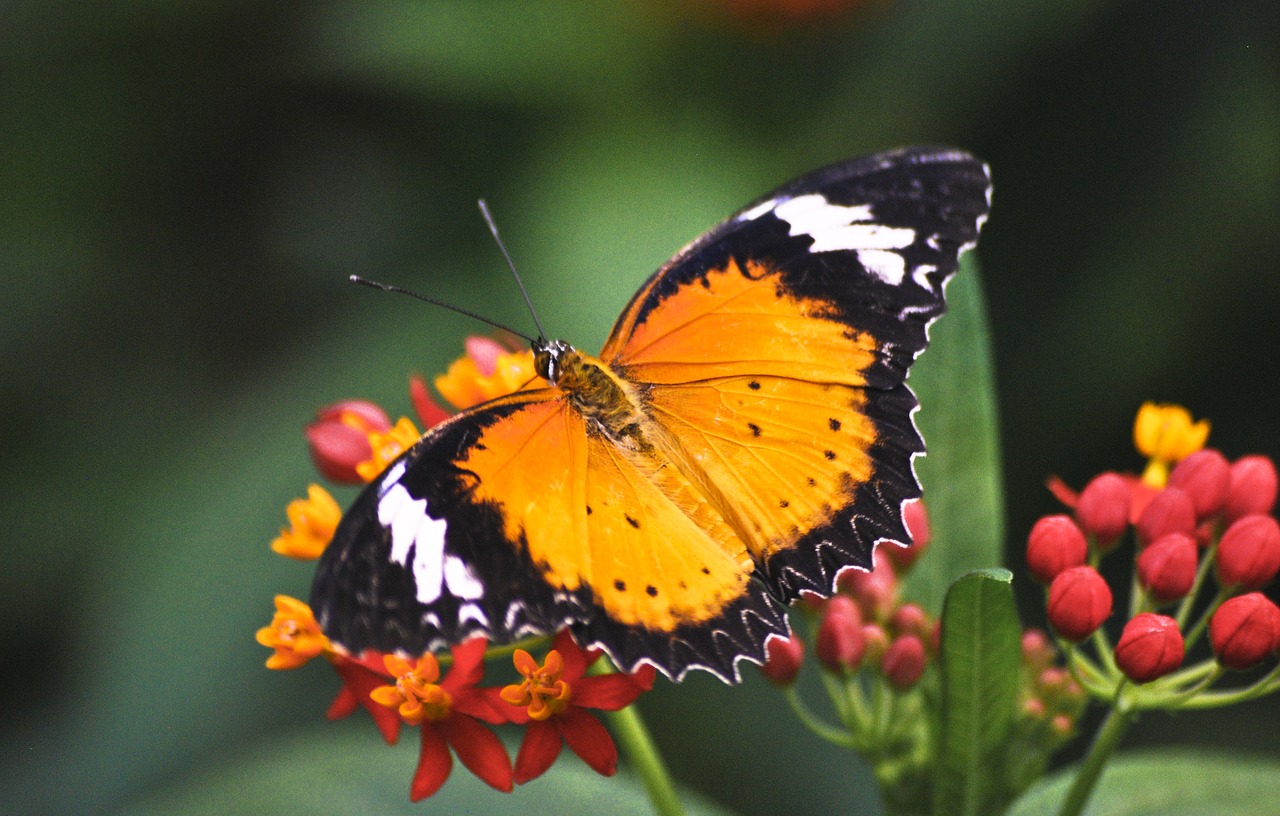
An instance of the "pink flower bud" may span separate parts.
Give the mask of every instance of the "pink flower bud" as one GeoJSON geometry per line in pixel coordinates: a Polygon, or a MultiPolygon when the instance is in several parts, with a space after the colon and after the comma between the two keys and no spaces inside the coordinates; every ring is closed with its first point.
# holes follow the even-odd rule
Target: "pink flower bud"
{"type": "Polygon", "coordinates": [[[338,484],[362,485],[364,481],[356,471],[356,465],[372,458],[372,450],[367,437],[370,431],[387,431],[392,425],[383,410],[374,403],[363,400],[347,400],[319,409],[315,420],[305,430],[310,453],[317,470],[326,478],[338,484]]]}
{"type": "Polygon", "coordinates": [[[1182,598],[1189,592],[1194,582],[1199,554],[1196,541],[1192,536],[1182,532],[1171,532],[1157,539],[1140,553],[1137,559],[1137,571],[1140,583],[1157,602],[1164,603],[1182,598]]]}
{"type": "Polygon", "coordinates": [[[1126,624],[1114,653],[1117,665],[1127,677],[1137,683],[1146,683],[1171,673],[1180,666],[1184,657],[1184,640],[1175,620],[1170,617],[1153,613],[1142,613],[1137,615],[1126,624]]]}
{"type": "Polygon", "coordinates": [[[1214,612],[1209,625],[1209,635],[1212,648],[1220,663],[1227,668],[1242,670],[1250,668],[1260,662],[1280,646],[1280,608],[1258,591],[1228,599],[1214,612]]]}
{"type": "Polygon", "coordinates": [[[1129,524],[1130,485],[1116,473],[1106,472],[1094,478],[1082,491],[1076,509],[1077,518],[1085,532],[1092,535],[1099,549],[1106,550],[1114,546],[1129,524]]]}
{"type": "Polygon", "coordinates": [[[856,670],[862,659],[865,648],[865,640],[862,629],[860,614],[856,605],[848,596],[837,594],[828,600],[823,609],[815,642],[815,653],[820,663],[830,671],[856,670]]]}
{"type": "Polygon", "coordinates": [[[1112,608],[1112,594],[1106,582],[1096,570],[1087,566],[1077,566],[1063,571],[1055,578],[1050,586],[1047,610],[1049,621],[1062,637],[1073,642],[1077,642],[1089,636],[1110,616],[1112,608]]]}
{"type": "Polygon", "coordinates": [[[1224,507],[1230,478],[1230,465],[1219,451],[1212,449],[1201,449],[1181,460],[1174,468],[1169,477],[1168,486],[1181,489],[1191,498],[1197,517],[1201,519],[1217,514],[1224,507]]]}
{"type": "Polygon", "coordinates": [[[766,642],[766,662],[759,668],[763,675],[774,684],[781,687],[789,686],[794,682],[800,670],[803,661],[804,651],[803,641],[794,634],[788,638],[773,635],[766,642]]]}
{"type": "Polygon", "coordinates": [[[911,537],[911,544],[905,547],[893,545],[882,547],[898,575],[905,575],[928,546],[931,533],[925,506],[922,500],[917,499],[907,502],[903,508],[903,516],[906,527],[911,537]]]}
{"type": "Polygon", "coordinates": [[[1050,727],[1056,736],[1063,737],[1070,737],[1074,731],[1074,721],[1072,717],[1063,713],[1058,713],[1050,719],[1050,727]]]}
{"type": "Polygon", "coordinates": [[[1277,496],[1277,473],[1275,465],[1269,457],[1260,455],[1249,455],[1236,460],[1230,467],[1230,480],[1224,510],[1227,521],[1233,521],[1245,515],[1254,513],[1269,514],[1275,505],[1277,496]]]}
{"type": "Polygon", "coordinates": [[[1140,546],[1145,546],[1168,533],[1178,533],[1193,534],[1196,528],[1196,515],[1194,506],[1189,496],[1179,488],[1167,487],[1155,495],[1143,511],[1136,525],[1140,546]]]}
{"type": "Polygon", "coordinates": [[[1242,517],[1230,525],[1222,537],[1217,554],[1217,572],[1220,585],[1224,587],[1240,587],[1247,590],[1258,589],[1272,580],[1280,569],[1280,526],[1273,517],[1259,514],[1251,514],[1242,517]]]}
{"type": "Polygon", "coordinates": [[[881,668],[886,678],[895,689],[902,691],[909,689],[918,682],[924,671],[926,664],[926,654],[923,642],[916,635],[903,635],[892,642],[885,654],[881,664],[881,668]]]}
{"type": "Polygon", "coordinates": [[[1038,628],[1029,628],[1023,632],[1021,639],[1021,650],[1023,663],[1032,670],[1041,670],[1050,666],[1055,656],[1056,652],[1046,633],[1038,628]]]}
{"type": "Polygon", "coordinates": [[[891,613],[897,598],[897,586],[895,572],[884,547],[876,547],[873,557],[874,568],[870,571],[857,569],[847,569],[839,574],[837,582],[840,588],[848,592],[857,602],[864,616],[872,620],[882,621],[891,613]]]}
{"type": "Polygon", "coordinates": [[[1028,538],[1026,557],[1028,570],[1039,583],[1048,584],[1064,569],[1084,564],[1087,557],[1087,544],[1084,535],[1076,524],[1069,516],[1059,514],[1041,517],[1033,527],[1028,538]]]}
{"type": "Polygon", "coordinates": [[[480,375],[486,377],[492,376],[496,370],[498,357],[503,354],[509,353],[507,348],[492,338],[485,336],[467,336],[464,345],[466,354],[474,363],[480,375]]]}

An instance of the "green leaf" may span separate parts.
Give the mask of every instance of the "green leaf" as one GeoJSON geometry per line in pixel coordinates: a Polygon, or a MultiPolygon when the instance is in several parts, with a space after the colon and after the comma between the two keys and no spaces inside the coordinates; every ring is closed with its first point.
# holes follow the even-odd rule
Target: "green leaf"
{"type": "Polygon", "coordinates": [[[931,346],[913,367],[909,382],[922,404],[916,418],[929,452],[916,463],[933,532],[930,552],[915,565],[907,581],[907,594],[929,609],[938,610],[949,585],[958,577],[973,570],[1001,564],[1004,529],[1004,508],[991,340],[976,259],[971,252],[962,259],[961,270],[948,286],[948,313],[931,328],[931,346]]]}
{"type": "MultiPolygon", "coordinates": [[[[1201,751],[1153,750],[1119,756],[1109,764],[1084,812],[1090,816],[1267,816],[1276,813],[1280,801],[1280,763],[1273,759],[1201,751]]],[[[1056,812],[1076,770],[1072,767],[1047,778],[1015,803],[1009,816],[1037,816],[1056,812]]]]}
{"type": "Polygon", "coordinates": [[[1002,774],[1006,745],[1010,733],[1019,673],[1020,629],[1011,588],[1012,575],[1006,570],[984,570],[963,577],[948,591],[942,617],[941,656],[942,685],[941,740],[933,811],[940,816],[1000,813],[1004,788],[1002,774]]]}
{"type": "MultiPolygon", "coordinates": [[[[653,812],[640,782],[624,773],[609,779],[593,773],[566,748],[549,773],[507,795],[488,787],[455,761],[450,778],[439,792],[424,802],[410,803],[409,790],[419,747],[416,730],[406,729],[399,745],[389,749],[376,737],[370,724],[365,721],[308,730],[288,738],[281,737],[245,755],[214,757],[209,770],[114,811],[117,816],[203,816],[247,816],[268,813],[346,816],[357,813],[398,814],[454,813],[525,814],[554,811],[559,816],[590,816],[601,812],[601,802],[607,802],[609,814],[647,816],[653,812]]],[[[710,816],[726,813],[687,792],[681,795],[687,814],[710,816]]]]}

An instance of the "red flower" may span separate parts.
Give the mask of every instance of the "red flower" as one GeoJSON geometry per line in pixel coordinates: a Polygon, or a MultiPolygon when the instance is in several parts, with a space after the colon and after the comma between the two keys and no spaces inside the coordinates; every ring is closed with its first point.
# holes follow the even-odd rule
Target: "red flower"
{"type": "Polygon", "coordinates": [[[1176,533],[1194,534],[1196,526],[1196,511],[1191,499],[1183,490],[1176,487],[1168,487],[1156,494],[1145,508],[1137,522],[1139,546],[1145,546],[1169,533],[1176,533]]]}
{"type": "Polygon", "coordinates": [[[584,676],[587,669],[598,657],[598,653],[585,651],[575,643],[566,629],[556,636],[542,666],[525,651],[517,648],[513,656],[514,667],[526,678],[522,683],[502,687],[499,698],[518,708],[507,718],[514,723],[529,722],[516,759],[514,776],[516,783],[523,784],[541,775],[553,764],[564,742],[595,771],[607,777],[615,774],[618,755],[612,738],[596,717],[587,712],[587,708],[615,711],[630,705],[641,693],[652,687],[656,670],[646,665],[632,675],[617,673],[605,675],[584,676]]]}
{"type": "Polygon", "coordinates": [[[376,703],[370,695],[376,688],[387,685],[384,655],[373,651],[366,651],[359,659],[336,653],[329,658],[334,669],[343,683],[343,687],[326,712],[326,716],[331,720],[341,719],[353,713],[358,707],[362,707],[369,713],[384,739],[389,745],[397,742],[402,721],[397,711],[376,703]]]}
{"type": "Polygon", "coordinates": [[[1280,608],[1259,592],[1252,593],[1228,599],[1215,612],[1210,622],[1209,633],[1212,648],[1220,663],[1227,668],[1242,670],[1251,668],[1280,646],[1280,608]]]}
{"type": "Polygon", "coordinates": [[[771,682],[780,687],[790,686],[795,680],[802,665],[804,653],[804,642],[794,634],[787,639],[776,635],[770,637],[766,643],[766,661],[760,668],[761,673],[771,682]]]}
{"type": "Polygon", "coordinates": [[[1224,587],[1241,587],[1247,590],[1258,589],[1272,580],[1280,569],[1280,526],[1273,517],[1252,513],[1243,517],[1231,524],[1222,537],[1217,554],[1217,568],[1220,585],[1224,587]]]}
{"type": "Polygon", "coordinates": [[[814,646],[816,658],[830,672],[856,671],[863,657],[866,645],[860,612],[854,601],[846,595],[838,594],[827,601],[823,607],[814,646]]]}
{"type": "Polygon", "coordinates": [[[1085,564],[1088,550],[1086,539],[1080,529],[1070,517],[1061,513],[1041,518],[1035,523],[1028,537],[1026,557],[1028,570],[1037,581],[1047,585],[1064,569],[1085,564]]]}
{"type": "Polygon", "coordinates": [[[1126,676],[1137,683],[1146,683],[1168,674],[1181,665],[1185,652],[1183,637],[1174,619],[1167,616],[1151,613],[1140,613],[1127,623],[1114,652],[1117,665],[1126,676]]]}
{"type": "Polygon", "coordinates": [[[414,801],[430,796],[444,784],[452,769],[451,749],[471,772],[492,787],[505,792],[513,790],[511,761],[497,736],[479,721],[501,722],[502,718],[493,708],[486,693],[474,687],[483,677],[483,657],[487,642],[482,638],[474,638],[452,649],[454,662],[448,676],[441,682],[439,665],[434,655],[426,652],[414,665],[394,655],[385,655],[385,667],[396,679],[395,685],[378,687],[369,694],[376,703],[398,711],[409,725],[421,725],[422,739],[420,759],[412,782],[410,798],[414,801]]]}
{"type": "Polygon", "coordinates": [[[1195,539],[1186,533],[1172,532],[1159,538],[1141,552],[1137,559],[1137,571],[1140,583],[1160,604],[1185,597],[1192,587],[1197,569],[1198,551],[1195,539]]]}
{"type": "Polygon", "coordinates": [[[1203,519],[1216,514],[1222,510],[1226,499],[1230,478],[1230,466],[1226,459],[1218,450],[1202,449],[1189,455],[1178,463],[1170,473],[1168,486],[1181,489],[1191,498],[1198,518],[1203,519]]]}
{"type": "Polygon", "coordinates": [[[1069,641],[1078,642],[1093,633],[1110,615],[1112,608],[1112,594],[1106,582],[1094,568],[1086,566],[1078,566],[1062,571],[1053,581],[1050,587],[1047,608],[1049,621],[1060,635],[1069,641]]]}
{"type": "Polygon", "coordinates": [[[319,409],[314,422],[307,426],[305,433],[315,466],[323,476],[338,484],[360,485],[366,481],[356,472],[356,465],[371,458],[372,452],[368,436],[371,431],[385,431],[391,428],[390,420],[384,411],[374,403],[364,400],[347,400],[319,409]]]}
{"type": "Polygon", "coordinates": [[[411,375],[409,383],[410,400],[413,404],[425,431],[444,421],[452,415],[448,410],[440,406],[431,396],[424,379],[418,375],[411,375]]]}
{"type": "Polygon", "coordinates": [[[1230,466],[1230,480],[1224,508],[1225,516],[1229,522],[1251,513],[1270,514],[1276,502],[1278,486],[1277,472],[1274,464],[1269,457],[1259,455],[1243,456],[1230,466]]]}
{"type": "Polygon", "coordinates": [[[1125,531],[1129,523],[1131,495],[1129,483],[1117,473],[1106,472],[1094,478],[1082,491],[1075,509],[1077,517],[1083,530],[1092,536],[1097,546],[1103,550],[1110,549],[1125,531]]]}
{"type": "Polygon", "coordinates": [[[873,555],[873,569],[869,571],[857,568],[849,568],[839,573],[837,580],[839,588],[849,593],[857,603],[864,617],[877,621],[882,621],[891,613],[896,603],[898,588],[893,564],[886,547],[881,546],[875,549],[873,555]]]}

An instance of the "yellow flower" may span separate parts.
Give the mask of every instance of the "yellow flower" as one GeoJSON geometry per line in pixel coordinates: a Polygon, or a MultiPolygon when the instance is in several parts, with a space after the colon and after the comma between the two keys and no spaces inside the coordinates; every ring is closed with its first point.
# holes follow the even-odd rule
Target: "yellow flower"
{"type": "Polygon", "coordinates": [[[1134,426],[1134,440],[1137,450],[1150,460],[1142,478],[1145,483],[1158,490],[1166,485],[1170,465],[1201,449],[1206,442],[1210,429],[1210,422],[1206,418],[1194,423],[1188,410],[1180,405],[1145,402],[1138,411],[1134,426]]]}
{"type": "Polygon", "coordinates": [[[281,534],[271,542],[272,551],[289,557],[307,560],[318,558],[332,538],[341,517],[341,511],[336,501],[324,488],[312,483],[308,488],[307,499],[296,499],[288,504],[286,511],[291,527],[281,529],[281,534]]]}

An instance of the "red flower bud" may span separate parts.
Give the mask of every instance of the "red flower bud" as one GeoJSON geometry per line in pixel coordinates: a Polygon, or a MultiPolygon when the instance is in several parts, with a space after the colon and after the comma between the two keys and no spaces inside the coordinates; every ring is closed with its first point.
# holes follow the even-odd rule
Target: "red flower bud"
{"type": "Polygon", "coordinates": [[[1171,532],[1159,538],[1141,552],[1137,559],[1137,571],[1140,583],[1157,602],[1164,603],[1182,598],[1189,592],[1194,582],[1199,554],[1196,541],[1192,536],[1182,532],[1171,532]]]}
{"type": "Polygon", "coordinates": [[[1084,564],[1087,557],[1087,543],[1083,533],[1071,518],[1062,514],[1041,517],[1033,527],[1028,538],[1026,557],[1028,570],[1035,579],[1043,584],[1048,584],[1064,569],[1084,564]]]}
{"type": "Polygon", "coordinates": [[[847,569],[838,576],[837,582],[840,588],[848,592],[857,602],[865,617],[876,621],[884,620],[891,612],[897,599],[897,588],[895,572],[884,547],[876,547],[873,557],[874,570],[847,569]]]}
{"type": "Polygon", "coordinates": [[[854,601],[846,595],[837,594],[828,600],[823,608],[815,643],[815,653],[820,663],[830,671],[856,670],[862,659],[865,648],[865,640],[862,629],[860,613],[854,601]]]}
{"type": "Polygon", "coordinates": [[[889,645],[889,637],[883,627],[873,623],[862,624],[861,629],[865,646],[863,661],[871,665],[880,665],[889,645]]]}
{"type": "Polygon", "coordinates": [[[1062,571],[1050,585],[1047,609],[1049,621],[1060,635],[1069,641],[1078,642],[1093,633],[1112,613],[1112,594],[1106,582],[1096,570],[1087,566],[1078,566],[1062,571]]]}
{"type": "Polygon", "coordinates": [[[931,533],[925,506],[922,500],[917,499],[907,502],[903,508],[903,518],[911,540],[910,545],[905,547],[893,545],[881,548],[895,568],[896,574],[905,575],[928,546],[931,533]]]}
{"type": "Polygon", "coordinates": [[[1022,704],[1022,711],[1024,715],[1032,719],[1041,719],[1045,714],[1047,709],[1044,701],[1038,698],[1030,697],[1024,700],[1022,704]]]}
{"type": "Polygon", "coordinates": [[[1249,590],[1257,589],[1270,582],[1280,568],[1280,526],[1273,517],[1259,514],[1251,514],[1242,517],[1230,525],[1222,537],[1217,554],[1217,572],[1220,585],[1224,587],[1239,587],[1249,590]]]}
{"type": "Polygon", "coordinates": [[[1214,612],[1209,625],[1209,635],[1212,648],[1220,663],[1227,668],[1242,670],[1250,668],[1260,662],[1280,646],[1280,608],[1258,591],[1228,599],[1214,612]]]}
{"type": "Polygon", "coordinates": [[[1050,666],[1055,656],[1056,652],[1046,633],[1038,628],[1029,628],[1023,632],[1021,639],[1021,650],[1023,663],[1032,670],[1040,670],[1050,666]]]}
{"type": "Polygon", "coordinates": [[[931,637],[932,626],[928,616],[924,609],[917,604],[911,603],[903,603],[893,614],[890,619],[889,624],[892,631],[899,635],[914,634],[923,640],[931,637]]]}
{"type": "Polygon", "coordinates": [[[1107,472],[1095,477],[1082,491],[1076,509],[1077,518],[1085,532],[1093,536],[1098,547],[1103,550],[1110,549],[1124,532],[1129,522],[1130,485],[1116,473],[1107,472]]]}
{"type": "Polygon", "coordinates": [[[1117,665],[1127,677],[1137,683],[1146,683],[1168,674],[1180,667],[1184,656],[1184,640],[1175,620],[1170,617],[1153,613],[1140,613],[1127,623],[1114,652],[1117,665]]]}
{"type": "Polygon", "coordinates": [[[1230,465],[1221,453],[1212,449],[1201,449],[1181,460],[1169,475],[1168,486],[1182,489],[1191,498],[1197,517],[1202,519],[1217,514],[1224,506],[1230,479],[1230,465]]]}
{"type": "Polygon", "coordinates": [[[794,634],[788,638],[773,636],[768,639],[766,645],[766,661],[759,669],[769,681],[781,687],[789,686],[794,682],[800,670],[804,654],[803,641],[794,634]]]}
{"type": "Polygon", "coordinates": [[[372,458],[372,451],[368,439],[369,431],[387,431],[392,425],[383,410],[374,403],[363,400],[347,400],[319,409],[314,422],[307,426],[305,433],[313,461],[318,471],[326,478],[338,484],[363,484],[364,480],[356,471],[356,465],[372,458]]]}
{"type": "Polygon", "coordinates": [[[1174,487],[1167,487],[1155,495],[1143,511],[1137,523],[1138,542],[1140,546],[1145,546],[1169,533],[1178,533],[1193,534],[1196,527],[1196,515],[1194,506],[1189,496],[1181,489],[1174,487]]]}
{"type": "Polygon", "coordinates": [[[904,691],[915,685],[923,674],[926,664],[926,654],[924,645],[920,638],[914,635],[903,635],[892,642],[885,654],[881,664],[882,671],[892,686],[899,691],[904,691]]]}
{"type": "Polygon", "coordinates": [[[1228,521],[1233,521],[1245,515],[1254,513],[1269,514],[1275,505],[1277,496],[1277,472],[1274,464],[1269,457],[1258,455],[1249,455],[1236,460],[1230,467],[1230,480],[1224,508],[1224,513],[1228,521]]]}
{"type": "Polygon", "coordinates": [[[1074,721],[1072,717],[1066,714],[1059,713],[1052,717],[1050,721],[1050,728],[1058,737],[1070,737],[1074,731],[1074,721]]]}

